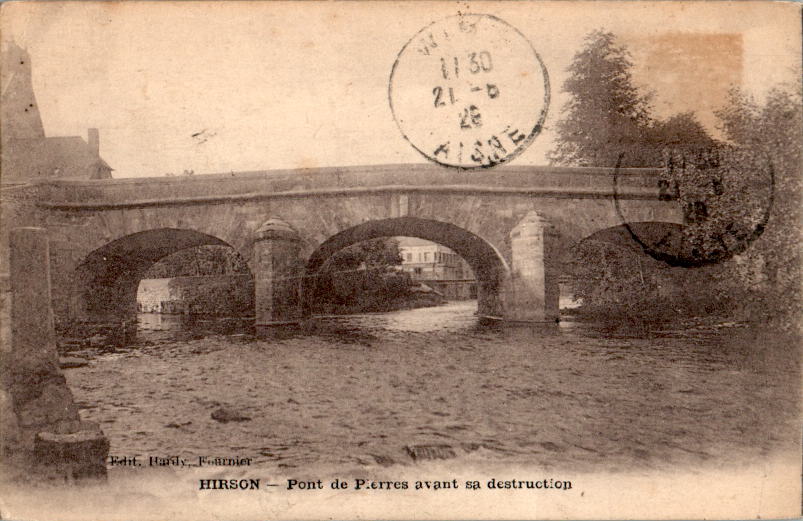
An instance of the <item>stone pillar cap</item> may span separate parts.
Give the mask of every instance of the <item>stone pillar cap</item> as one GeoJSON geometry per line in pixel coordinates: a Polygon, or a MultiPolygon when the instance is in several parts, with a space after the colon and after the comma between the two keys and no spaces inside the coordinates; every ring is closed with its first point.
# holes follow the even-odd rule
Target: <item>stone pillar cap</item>
{"type": "Polygon", "coordinates": [[[513,230],[519,230],[525,227],[532,226],[537,226],[545,231],[545,233],[553,234],[557,233],[557,230],[552,222],[549,218],[534,210],[530,210],[514,227],[513,230]]]}
{"type": "Polygon", "coordinates": [[[550,221],[549,219],[540,213],[534,210],[530,210],[524,217],[520,222],[532,222],[549,223],[550,221]]]}
{"type": "Polygon", "coordinates": [[[280,239],[296,241],[300,240],[299,233],[287,223],[279,219],[271,218],[263,223],[255,232],[255,236],[256,240],[271,240],[280,239]]]}

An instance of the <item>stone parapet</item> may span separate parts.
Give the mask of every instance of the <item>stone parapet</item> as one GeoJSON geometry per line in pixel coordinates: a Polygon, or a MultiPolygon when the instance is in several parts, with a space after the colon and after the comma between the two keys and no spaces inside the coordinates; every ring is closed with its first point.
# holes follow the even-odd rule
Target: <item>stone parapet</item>
{"type": "Polygon", "coordinates": [[[462,172],[436,165],[413,164],[409,165],[387,165],[251,172],[183,177],[138,178],[95,181],[55,181],[39,184],[41,206],[51,209],[87,211],[120,207],[145,207],[180,204],[185,205],[266,200],[283,197],[317,196],[418,191],[437,193],[532,195],[537,196],[612,197],[616,194],[624,198],[657,199],[661,196],[658,184],[660,169],[572,168],[568,167],[514,166],[502,167],[467,176],[462,172]]]}

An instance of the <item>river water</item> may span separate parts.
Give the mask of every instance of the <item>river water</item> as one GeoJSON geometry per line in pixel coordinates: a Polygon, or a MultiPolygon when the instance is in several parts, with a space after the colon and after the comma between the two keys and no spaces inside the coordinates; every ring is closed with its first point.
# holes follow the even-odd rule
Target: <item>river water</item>
{"type": "Polygon", "coordinates": [[[564,322],[553,330],[509,329],[478,324],[473,301],[389,313],[319,319],[314,326],[284,339],[256,341],[244,324],[235,321],[183,323],[178,317],[142,315],[137,336],[129,346],[110,352],[83,353],[91,359],[88,366],[64,370],[85,420],[98,422],[111,441],[111,456],[180,456],[196,462],[199,456],[248,457],[254,465],[288,470],[328,466],[379,467],[410,463],[416,446],[436,446],[438,454],[473,462],[512,462],[577,470],[659,469],[758,461],[780,451],[795,449],[798,426],[800,368],[796,348],[775,337],[737,327],[667,332],[614,331],[590,324],[564,322]],[[251,420],[221,424],[210,415],[223,406],[251,420]]]}

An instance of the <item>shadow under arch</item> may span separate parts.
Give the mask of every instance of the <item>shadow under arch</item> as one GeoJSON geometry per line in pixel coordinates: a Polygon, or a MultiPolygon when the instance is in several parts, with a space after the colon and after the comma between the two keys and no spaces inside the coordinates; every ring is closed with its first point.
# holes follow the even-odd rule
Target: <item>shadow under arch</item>
{"type": "Polygon", "coordinates": [[[471,267],[477,279],[478,303],[478,314],[482,316],[502,316],[501,291],[505,280],[509,274],[509,267],[496,248],[484,239],[458,226],[446,222],[410,217],[400,217],[368,221],[339,232],[322,243],[311,255],[306,265],[302,287],[302,301],[305,314],[309,314],[312,308],[311,296],[316,274],[330,257],[342,249],[362,241],[383,237],[404,236],[415,237],[438,243],[451,249],[465,260],[471,267]]]}
{"type": "Polygon", "coordinates": [[[560,261],[559,275],[563,282],[569,282],[575,269],[584,262],[578,256],[578,249],[582,245],[594,242],[610,245],[622,251],[629,252],[637,257],[642,256],[642,259],[654,259],[649,250],[661,249],[673,252],[679,252],[684,244],[684,225],[676,223],[663,221],[643,221],[616,225],[601,229],[579,239],[573,238],[565,240],[560,244],[560,250],[556,256],[560,261]],[[634,240],[632,233],[638,233],[640,241],[634,240]]]}
{"type": "Polygon", "coordinates": [[[76,268],[73,283],[71,310],[72,318],[79,321],[94,322],[124,319],[136,315],[136,298],[139,282],[150,267],[163,258],[184,249],[208,245],[215,245],[233,248],[230,244],[216,237],[190,229],[162,228],[133,233],[114,240],[89,253],[76,268]]]}
{"type": "Polygon", "coordinates": [[[588,241],[595,241],[604,242],[647,255],[652,251],[665,251],[679,254],[684,245],[684,225],[670,222],[658,221],[646,221],[622,224],[599,230],[575,242],[572,246],[588,241]],[[633,239],[635,234],[639,240],[633,239]]]}

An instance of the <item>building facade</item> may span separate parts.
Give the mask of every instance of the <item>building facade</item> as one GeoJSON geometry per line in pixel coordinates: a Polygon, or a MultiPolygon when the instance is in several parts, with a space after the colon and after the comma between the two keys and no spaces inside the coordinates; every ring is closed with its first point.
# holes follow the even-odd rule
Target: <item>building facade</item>
{"type": "Polygon", "coordinates": [[[113,169],[100,157],[100,138],[98,129],[90,128],[86,140],[79,136],[46,137],[33,86],[32,71],[29,53],[13,42],[3,43],[0,54],[2,58],[2,93],[0,99],[0,135],[2,139],[0,157],[1,180],[3,184],[20,184],[42,179],[111,179],[113,169]]]}
{"type": "Polygon", "coordinates": [[[463,300],[477,298],[476,280],[473,271],[466,261],[452,250],[442,245],[421,239],[406,237],[398,237],[399,247],[402,257],[402,270],[410,274],[413,280],[424,283],[451,300],[463,300]]]}

